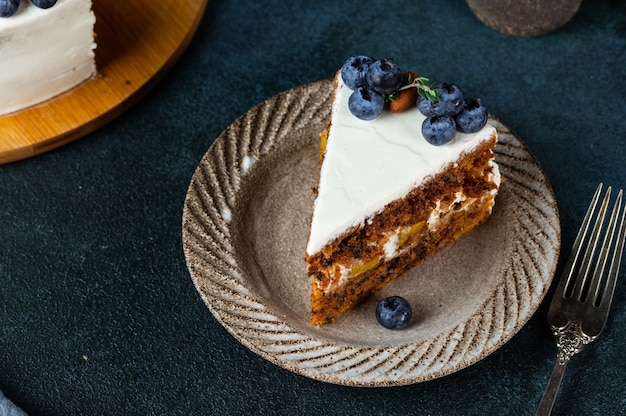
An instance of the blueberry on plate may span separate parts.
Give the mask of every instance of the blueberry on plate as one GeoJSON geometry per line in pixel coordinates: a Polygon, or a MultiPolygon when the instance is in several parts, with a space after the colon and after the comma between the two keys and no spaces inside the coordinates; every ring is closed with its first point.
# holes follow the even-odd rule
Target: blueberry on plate
{"type": "Polygon", "coordinates": [[[349,58],[343,65],[341,69],[341,73],[342,79],[347,86],[353,90],[359,87],[366,86],[367,84],[365,76],[370,64],[374,62],[374,58],[363,55],[356,55],[349,58]]]}
{"type": "Polygon", "coordinates": [[[455,137],[457,125],[451,116],[433,116],[424,120],[422,124],[422,134],[428,143],[438,146],[443,145],[451,141],[455,137]]]}
{"type": "Polygon", "coordinates": [[[412,317],[412,311],[409,303],[403,298],[399,296],[392,296],[384,299],[379,302],[376,308],[376,319],[382,326],[388,329],[402,329],[407,327],[412,317]]]}
{"type": "Polygon", "coordinates": [[[358,118],[364,120],[371,120],[376,118],[383,112],[384,106],[384,97],[379,93],[367,87],[360,87],[353,91],[348,100],[348,107],[351,113],[358,118]]]}
{"type": "Polygon", "coordinates": [[[403,81],[403,72],[392,59],[383,59],[374,62],[369,65],[366,75],[367,84],[376,91],[382,94],[388,94],[399,89],[403,81]]]}
{"type": "Polygon", "coordinates": [[[19,4],[20,0],[0,0],[0,17],[9,17],[13,15],[17,12],[19,8],[19,4]]]}
{"type": "Polygon", "coordinates": [[[465,133],[473,133],[482,129],[487,122],[488,114],[485,107],[484,107],[479,99],[470,98],[465,100],[464,106],[461,112],[454,118],[457,125],[458,130],[465,133]]]}

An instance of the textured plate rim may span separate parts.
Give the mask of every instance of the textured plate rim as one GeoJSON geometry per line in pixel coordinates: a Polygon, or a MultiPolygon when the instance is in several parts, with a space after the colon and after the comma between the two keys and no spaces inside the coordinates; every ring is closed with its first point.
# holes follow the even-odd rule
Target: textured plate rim
{"type": "Polygon", "coordinates": [[[505,179],[521,186],[522,192],[540,193],[542,207],[532,207],[540,212],[549,223],[544,223],[542,252],[547,254],[542,268],[531,275],[526,271],[524,277],[528,285],[539,284],[540,291],[531,291],[531,303],[508,322],[502,323],[504,331],[490,335],[483,345],[470,353],[455,354],[456,345],[473,342],[479,333],[466,333],[468,325],[476,331],[494,308],[516,295],[516,276],[510,271],[479,310],[461,326],[436,337],[443,340],[379,347],[357,346],[320,339],[314,331],[308,332],[285,323],[246,283],[246,272],[236,260],[230,234],[231,209],[249,166],[250,157],[258,159],[266,157],[281,146],[287,132],[312,122],[319,124],[325,122],[332,93],[332,81],[324,80],[285,91],[263,102],[240,117],[221,133],[203,157],[192,177],[183,208],[182,234],[184,254],[192,280],[203,301],[213,315],[235,339],[263,358],[289,371],[320,381],[343,385],[372,387],[406,385],[430,380],[448,375],[474,364],[495,351],[515,335],[534,313],[547,293],[556,269],[560,248],[560,222],[554,194],[542,168],[523,141],[498,119],[490,115],[490,121],[499,132],[500,140],[496,152],[497,161],[508,174],[505,179]],[[433,347],[439,362],[420,369],[419,361],[432,359],[433,347]],[[398,363],[389,370],[387,362],[417,360],[405,369],[398,363]],[[361,370],[353,371],[353,364],[344,369],[341,363],[355,359],[361,370]],[[321,359],[337,359],[330,364],[315,365],[321,359]],[[254,131],[256,125],[262,117],[262,132],[254,131]]]}

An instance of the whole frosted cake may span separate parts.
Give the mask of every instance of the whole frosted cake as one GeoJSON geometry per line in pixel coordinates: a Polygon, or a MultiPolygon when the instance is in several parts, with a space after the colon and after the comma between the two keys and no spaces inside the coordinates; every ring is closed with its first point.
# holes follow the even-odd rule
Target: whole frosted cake
{"type": "Polygon", "coordinates": [[[497,130],[487,123],[487,113],[479,100],[465,98],[457,85],[443,84],[437,88],[429,86],[426,79],[414,73],[400,71],[392,60],[376,61],[368,57],[351,57],[337,74],[330,120],[320,137],[320,173],[305,258],[311,282],[311,323],[319,325],[331,322],[412,267],[472,230],[487,219],[491,212],[500,182],[500,176],[493,152],[497,139],[497,130]]]}
{"type": "Polygon", "coordinates": [[[69,90],[95,75],[96,71],[94,50],[96,46],[94,39],[94,29],[95,17],[91,9],[91,0],[5,0],[0,2],[0,115],[11,113],[45,101],[69,90]]]}

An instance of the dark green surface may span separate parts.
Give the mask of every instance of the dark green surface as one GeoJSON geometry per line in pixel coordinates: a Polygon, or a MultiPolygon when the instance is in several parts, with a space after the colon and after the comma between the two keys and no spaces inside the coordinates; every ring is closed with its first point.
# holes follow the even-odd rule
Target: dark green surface
{"type": "MultiPolygon", "coordinates": [[[[205,307],[190,280],[182,250],[181,215],[187,187],[197,164],[217,135],[232,121],[258,103],[288,88],[330,77],[349,55],[357,53],[394,57],[400,65],[436,79],[460,84],[469,95],[480,95],[490,111],[521,136],[543,166],[556,194],[563,230],[563,254],[568,253],[581,217],[598,182],[626,187],[626,127],[624,101],[626,86],[626,3],[619,1],[585,1],[574,19],[559,31],[537,38],[510,38],[481,25],[462,0],[361,2],[342,0],[308,2],[288,7],[286,1],[236,1],[211,1],[196,37],[178,65],[150,95],[112,124],[74,143],[44,155],[0,167],[0,391],[31,415],[211,414],[290,415],[310,414],[365,415],[533,414],[554,363],[555,348],[545,320],[546,302],[519,334],[486,359],[458,373],[423,384],[393,388],[350,388],[321,383],[287,372],[250,352],[227,333],[205,307]]],[[[602,337],[571,361],[554,414],[625,414],[626,402],[626,275],[622,270],[611,316],[602,337]]]]}

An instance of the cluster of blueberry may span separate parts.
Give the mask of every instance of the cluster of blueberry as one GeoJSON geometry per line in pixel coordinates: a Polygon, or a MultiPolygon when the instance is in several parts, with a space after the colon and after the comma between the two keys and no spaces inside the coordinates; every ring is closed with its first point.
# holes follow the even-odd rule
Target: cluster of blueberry
{"type": "MultiPolygon", "coordinates": [[[[464,133],[471,133],[479,131],[486,124],[488,115],[485,108],[478,99],[465,98],[461,90],[455,84],[442,84],[434,90],[435,97],[428,99],[419,93],[416,103],[421,113],[427,117],[422,124],[422,134],[427,141],[434,145],[441,145],[447,143],[453,139],[457,130],[464,133]]],[[[382,114],[385,104],[385,99],[403,87],[404,73],[392,59],[375,60],[370,56],[357,55],[349,58],[342,67],[341,72],[342,80],[353,91],[349,98],[348,105],[352,114],[363,120],[373,120],[382,114]]],[[[418,83],[409,86],[419,88],[418,83]]]]}
{"type": "Polygon", "coordinates": [[[457,85],[443,83],[439,88],[439,98],[435,100],[424,100],[418,101],[418,109],[426,118],[422,125],[422,134],[432,145],[441,145],[447,143],[453,139],[457,130],[464,133],[474,133],[483,128],[487,122],[488,114],[480,100],[475,98],[466,98],[457,85]]]}
{"type": "Polygon", "coordinates": [[[349,108],[353,115],[364,120],[371,120],[377,118],[383,112],[385,101],[384,95],[398,90],[402,84],[404,74],[392,59],[375,60],[368,56],[353,56],[344,63],[341,72],[342,80],[353,92],[349,98],[349,108]]]}
{"type": "MultiPolygon", "coordinates": [[[[0,0],[0,17],[9,17],[14,15],[18,11],[20,3],[20,0],[0,0]]],[[[48,9],[56,4],[57,0],[30,0],[33,5],[39,8],[44,9],[48,9]]]]}

